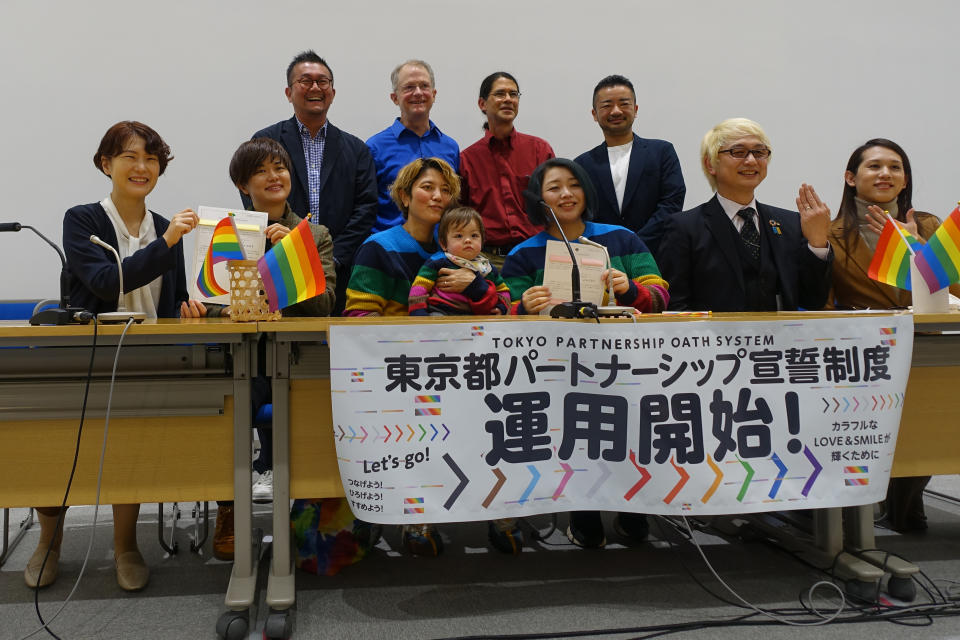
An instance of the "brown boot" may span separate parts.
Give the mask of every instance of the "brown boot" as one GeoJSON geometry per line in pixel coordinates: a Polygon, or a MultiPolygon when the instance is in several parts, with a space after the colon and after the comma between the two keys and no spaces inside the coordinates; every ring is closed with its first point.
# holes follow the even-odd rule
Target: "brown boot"
{"type": "Polygon", "coordinates": [[[214,557],[220,560],[229,561],[234,560],[234,507],[232,503],[218,506],[214,536],[212,545],[214,557]]]}

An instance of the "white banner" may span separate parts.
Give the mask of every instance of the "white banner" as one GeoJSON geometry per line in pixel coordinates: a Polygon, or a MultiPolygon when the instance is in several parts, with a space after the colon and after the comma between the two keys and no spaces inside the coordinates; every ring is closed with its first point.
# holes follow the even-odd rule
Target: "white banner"
{"type": "Polygon", "coordinates": [[[601,510],[664,514],[720,514],[857,505],[883,500],[889,478],[912,353],[913,317],[902,315],[744,322],[701,321],[587,324],[576,322],[539,321],[331,327],[331,378],[334,435],[345,492],[357,517],[378,523],[466,521],[577,510],[601,510]]]}

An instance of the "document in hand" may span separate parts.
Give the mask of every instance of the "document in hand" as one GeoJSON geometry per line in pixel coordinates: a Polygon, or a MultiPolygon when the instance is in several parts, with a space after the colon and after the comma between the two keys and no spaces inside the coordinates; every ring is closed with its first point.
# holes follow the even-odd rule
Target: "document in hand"
{"type": "MultiPolygon", "coordinates": [[[[605,289],[601,277],[606,267],[606,258],[602,248],[572,242],[571,246],[577,259],[580,271],[580,282],[581,300],[598,305],[602,304],[605,289]]],[[[552,295],[551,305],[572,300],[571,274],[572,265],[569,253],[562,241],[547,240],[546,246],[543,285],[549,287],[552,295]]],[[[541,313],[549,314],[549,307],[541,313]]]]}

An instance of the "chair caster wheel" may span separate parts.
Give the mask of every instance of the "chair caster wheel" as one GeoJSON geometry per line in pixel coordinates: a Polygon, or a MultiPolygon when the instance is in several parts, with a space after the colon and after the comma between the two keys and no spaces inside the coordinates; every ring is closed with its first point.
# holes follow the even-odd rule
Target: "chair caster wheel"
{"type": "Polygon", "coordinates": [[[290,610],[284,610],[280,611],[271,609],[265,621],[263,636],[265,640],[287,640],[292,634],[292,630],[293,622],[290,610]]]}
{"type": "Polygon", "coordinates": [[[915,599],[917,592],[916,583],[911,577],[904,577],[890,576],[887,586],[887,592],[893,597],[906,602],[911,602],[915,599]]]}
{"type": "Polygon", "coordinates": [[[847,580],[844,585],[846,593],[862,601],[872,603],[876,601],[877,597],[877,583],[858,580],[847,580]]]}
{"type": "Polygon", "coordinates": [[[216,626],[216,632],[219,638],[226,640],[241,640],[247,637],[249,626],[249,612],[246,610],[242,611],[228,611],[222,614],[218,620],[216,626]]]}

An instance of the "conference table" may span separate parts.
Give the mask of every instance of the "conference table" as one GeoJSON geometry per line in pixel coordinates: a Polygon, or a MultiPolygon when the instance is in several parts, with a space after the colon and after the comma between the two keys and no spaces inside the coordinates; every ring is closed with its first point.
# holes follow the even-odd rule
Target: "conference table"
{"type": "Polygon", "coordinates": [[[74,455],[94,337],[96,341],[76,472],[66,504],[87,505],[97,502],[97,477],[105,426],[108,432],[99,504],[235,500],[236,553],[225,601],[230,616],[242,616],[254,601],[257,573],[253,558],[251,503],[251,441],[250,380],[255,368],[257,326],[220,319],[159,320],[126,326],[99,324],[94,335],[94,325],[32,326],[22,322],[0,321],[0,429],[7,479],[0,488],[0,508],[61,505],[74,455]],[[110,378],[117,357],[117,371],[111,399],[110,378]],[[108,401],[110,420],[105,425],[108,401]]]}
{"type": "MultiPolygon", "coordinates": [[[[252,554],[250,459],[251,441],[250,380],[257,367],[256,343],[261,334],[266,335],[265,366],[273,386],[274,495],[272,560],[266,594],[267,605],[281,614],[294,604],[295,590],[288,507],[290,498],[343,497],[333,439],[329,369],[329,328],[336,323],[405,325],[425,322],[419,318],[290,318],[272,322],[234,323],[226,319],[160,320],[131,326],[123,341],[109,427],[110,431],[100,503],[235,500],[236,554],[225,603],[234,617],[253,603],[257,576],[252,554]],[[233,437],[233,448],[222,446],[233,437]]],[[[0,326],[0,421],[6,458],[14,466],[0,490],[0,507],[27,507],[60,504],[72,459],[94,326],[46,327],[3,321],[0,326]]],[[[892,476],[931,475],[960,472],[960,439],[953,437],[955,380],[960,376],[960,334],[960,312],[916,315],[913,357],[892,476]]],[[[123,326],[102,324],[97,331],[97,350],[76,477],[67,503],[92,505],[96,496],[96,477],[111,370],[123,326]]],[[[815,528],[817,551],[832,558],[845,549],[873,549],[872,509],[823,510],[815,528]]],[[[651,315],[639,318],[643,322],[724,322],[782,320],[798,316],[784,312],[775,314],[717,314],[704,318],[651,315]]],[[[874,583],[884,572],[860,557],[842,553],[850,575],[874,583]]],[[[464,322],[470,318],[430,318],[429,322],[464,322]]],[[[836,313],[816,312],[801,317],[837,317],[836,313]]],[[[519,319],[483,317],[486,323],[519,319]]]]}

